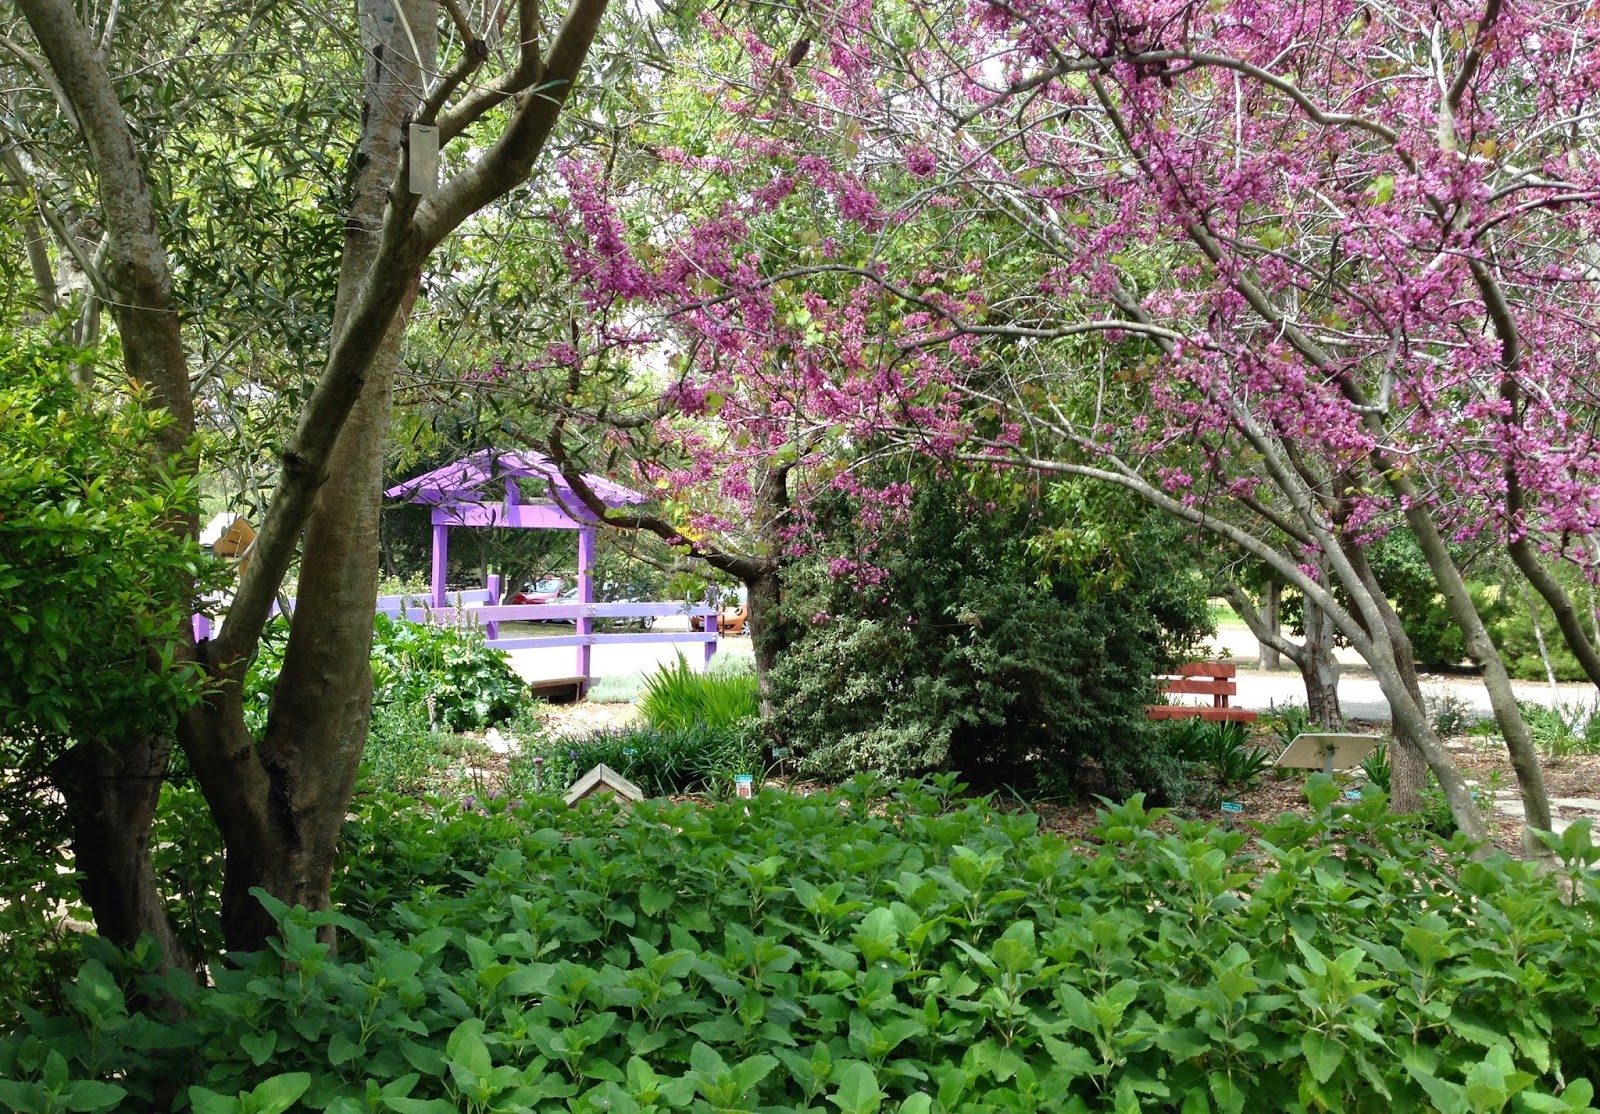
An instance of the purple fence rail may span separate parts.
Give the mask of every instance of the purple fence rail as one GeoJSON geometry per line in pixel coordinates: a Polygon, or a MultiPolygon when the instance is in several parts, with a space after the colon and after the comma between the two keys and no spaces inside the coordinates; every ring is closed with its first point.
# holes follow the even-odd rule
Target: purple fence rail
{"type": "MultiPolygon", "coordinates": [[[[720,643],[720,609],[708,604],[687,605],[669,601],[554,604],[498,604],[499,577],[491,577],[490,588],[448,593],[451,606],[435,607],[428,592],[381,596],[376,600],[375,613],[420,622],[454,623],[459,621],[482,624],[488,644],[502,650],[576,648],[576,675],[586,685],[592,678],[590,649],[597,645],[674,643],[703,646],[703,662],[709,664],[720,643]],[[704,631],[594,631],[594,620],[652,619],[676,616],[704,618],[704,631]],[[501,636],[501,622],[572,622],[577,629],[574,634],[501,636]]],[[[193,618],[195,638],[209,638],[214,622],[208,615],[196,614],[193,618]]],[[[271,614],[277,616],[281,608],[274,603],[271,614]]],[[[287,599],[288,611],[293,611],[294,599],[287,599]]]]}

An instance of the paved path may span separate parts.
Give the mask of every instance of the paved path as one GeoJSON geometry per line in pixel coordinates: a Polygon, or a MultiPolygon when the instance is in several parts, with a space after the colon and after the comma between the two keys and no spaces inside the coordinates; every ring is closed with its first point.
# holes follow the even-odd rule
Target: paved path
{"type": "MultiPolygon", "coordinates": [[[[1292,668],[1270,672],[1256,670],[1251,663],[1257,659],[1257,643],[1246,627],[1229,625],[1221,628],[1208,647],[1240,663],[1238,705],[1263,711],[1288,703],[1305,705],[1304,687],[1297,671],[1292,668]]],[[[1343,649],[1336,652],[1344,671],[1338,688],[1342,710],[1348,718],[1384,721],[1391,719],[1390,707],[1371,671],[1353,650],[1343,649]]],[[[1468,675],[1424,675],[1422,685],[1425,695],[1449,694],[1462,701],[1473,718],[1491,718],[1492,712],[1486,689],[1478,678],[1468,675]]],[[[1548,706],[1556,704],[1577,704],[1587,707],[1594,701],[1595,687],[1586,683],[1562,684],[1557,693],[1545,682],[1513,682],[1517,698],[1548,706]]]]}
{"type": "MultiPolygon", "coordinates": [[[[1238,705],[1262,711],[1287,704],[1305,705],[1304,687],[1298,673],[1291,668],[1268,672],[1255,669],[1256,641],[1243,626],[1223,628],[1207,648],[1213,653],[1222,652],[1240,663],[1238,705]]],[[[592,673],[596,677],[649,673],[661,665],[674,663],[680,647],[695,666],[702,660],[699,644],[680,646],[665,644],[596,645],[592,652],[592,673]]],[[[1340,700],[1346,717],[1378,721],[1390,720],[1390,710],[1376,680],[1355,652],[1341,649],[1338,654],[1345,671],[1340,684],[1340,700]]],[[[517,673],[530,680],[573,676],[575,651],[569,648],[547,650],[516,650],[510,652],[517,673]]],[[[1491,710],[1486,690],[1477,678],[1463,675],[1436,675],[1423,678],[1424,694],[1451,694],[1464,702],[1471,715],[1489,719],[1491,710]]],[[[1518,698],[1548,705],[1556,703],[1589,705],[1594,697],[1594,687],[1584,684],[1561,685],[1559,696],[1544,682],[1515,682],[1518,698]]],[[[718,654],[751,657],[749,637],[723,638],[718,654]]],[[[656,629],[669,629],[659,622],[656,629]]]]}

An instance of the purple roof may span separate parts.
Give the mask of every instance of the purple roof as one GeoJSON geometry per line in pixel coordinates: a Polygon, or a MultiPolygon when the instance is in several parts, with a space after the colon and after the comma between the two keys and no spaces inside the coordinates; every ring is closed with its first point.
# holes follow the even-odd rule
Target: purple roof
{"type": "MultiPolygon", "coordinates": [[[[467,457],[391,487],[384,495],[426,505],[442,506],[460,503],[482,503],[485,498],[484,488],[494,484],[498,488],[509,478],[531,477],[543,481],[551,498],[563,508],[579,508],[583,504],[551,459],[535,451],[507,452],[483,450],[467,457]]],[[[586,474],[582,477],[592,490],[606,505],[614,507],[645,502],[646,496],[599,476],[586,474]]]]}

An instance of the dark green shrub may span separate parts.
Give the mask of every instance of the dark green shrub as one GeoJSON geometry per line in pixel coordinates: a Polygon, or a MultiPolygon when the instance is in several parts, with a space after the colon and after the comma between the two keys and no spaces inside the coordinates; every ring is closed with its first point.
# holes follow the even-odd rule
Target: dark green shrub
{"type": "MultiPolygon", "coordinates": [[[[870,768],[898,776],[947,767],[980,787],[1014,786],[1033,791],[1150,792],[1174,800],[1183,792],[1182,762],[1163,748],[1144,711],[1157,698],[1152,677],[1179,661],[1208,623],[1204,591],[1182,555],[1181,536],[1150,515],[1128,517],[1116,551],[1102,554],[1103,567],[1079,561],[1047,572],[1030,550],[1030,540],[1053,520],[1026,510],[984,509],[948,486],[932,485],[917,496],[905,526],[877,544],[870,568],[832,576],[832,550],[796,565],[786,578],[785,605],[792,634],[771,677],[778,711],[777,730],[796,752],[802,772],[833,779],[870,768]]],[[[848,526],[840,526],[836,550],[859,554],[866,545],[848,526]]]]}
{"type": "Polygon", "coordinates": [[[214,966],[215,988],[151,978],[149,949],[122,956],[96,942],[58,1010],[0,1038],[0,1102],[41,1109],[40,1090],[72,1091],[74,1109],[169,1109],[216,1095],[291,1093],[309,1110],[427,1112],[473,1109],[576,1111],[826,1110],[982,1114],[1004,1111],[1590,1111],[1600,1038],[1600,854],[1580,824],[1555,841],[1552,868],[1428,839],[1387,817],[1381,794],[1350,803],[1320,774],[1307,785],[1313,811],[1235,830],[1165,818],[1136,801],[1104,812],[1085,846],[1037,830],[1037,820],[913,785],[891,794],[865,779],[818,798],[766,792],[735,807],[648,802],[637,808],[558,809],[546,801],[482,811],[374,797],[347,826],[337,912],[277,911],[283,934],[270,951],[214,966]],[[131,1004],[134,994],[179,1005],[178,1015],[147,1015],[131,1004]],[[341,933],[336,956],[318,933],[327,926],[341,933]]]}

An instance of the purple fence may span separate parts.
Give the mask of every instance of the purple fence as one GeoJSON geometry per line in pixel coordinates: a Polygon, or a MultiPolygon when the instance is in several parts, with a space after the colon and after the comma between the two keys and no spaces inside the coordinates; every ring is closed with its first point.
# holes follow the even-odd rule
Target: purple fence
{"type": "MultiPolygon", "coordinates": [[[[577,652],[575,678],[591,681],[591,648],[597,645],[673,643],[702,646],[703,660],[708,665],[720,644],[720,609],[709,604],[687,605],[678,601],[550,604],[501,604],[496,602],[500,586],[498,577],[490,577],[490,588],[447,593],[450,606],[436,608],[428,591],[378,597],[374,612],[418,622],[482,624],[487,644],[503,650],[575,648],[577,652]],[[704,631],[594,631],[594,620],[641,620],[678,616],[703,618],[704,631]],[[573,622],[577,630],[572,634],[501,637],[501,622],[573,622]]],[[[213,622],[208,615],[196,614],[193,619],[196,639],[210,638],[213,622]]],[[[271,614],[277,616],[281,609],[274,603],[271,614]]],[[[292,613],[295,600],[286,601],[292,613]]]]}

